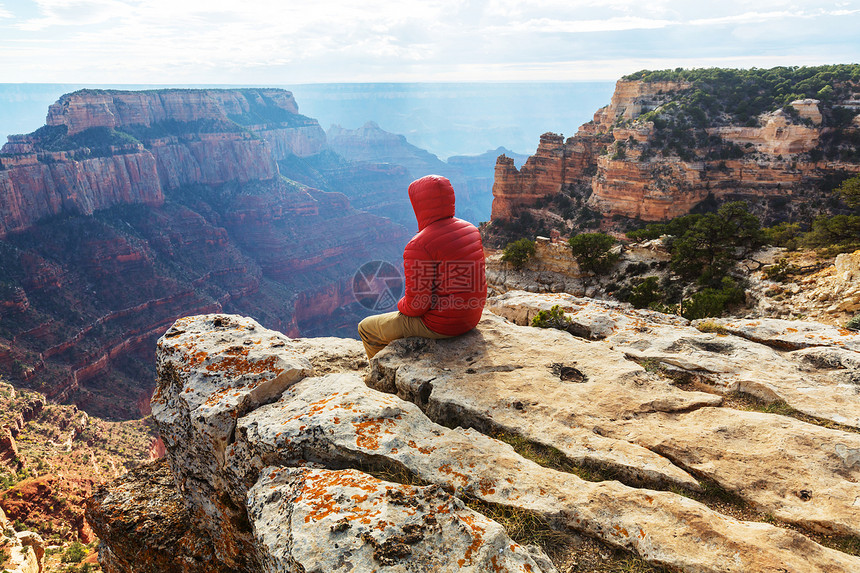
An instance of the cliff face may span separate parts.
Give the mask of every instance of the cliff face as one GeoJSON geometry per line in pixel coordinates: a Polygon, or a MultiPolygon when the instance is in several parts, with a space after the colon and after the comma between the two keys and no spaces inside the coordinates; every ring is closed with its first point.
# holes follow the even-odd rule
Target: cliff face
{"type": "Polygon", "coordinates": [[[493,299],[475,331],[442,341],[413,338],[396,341],[367,363],[359,341],[328,338],[293,340],[240,316],[218,314],[181,318],[158,341],[158,386],[151,405],[170,463],[143,469],[100,489],[88,503],[87,515],[101,541],[99,559],[106,572],[303,571],[371,570],[389,567],[404,571],[554,571],[563,564],[659,566],[692,573],[763,571],[852,572],[860,568],[860,558],[818,543],[860,533],[856,515],[860,414],[850,382],[857,375],[860,335],[808,322],[720,320],[721,333],[703,332],[682,318],[571,295],[512,292],[493,299]],[[499,505],[539,517],[543,549],[522,547],[486,514],[497,514],[499,505]],[[558,305],[581,334],[523,326],[539,312],[558,305]],[[755,401],[784,401],[797,411],[787,415],[750,410],[755,401]],[[551,450],[540,465],[524,456],[551,450]],[[744,501],[731,505],[717,487],[744,501]],[[176,546],[197,559],[176,559],[176,546]],[[588,546],[601,556],[589,563],[588,546]]]}
{"type": "Polygon", "coordinates": [[[62,213],[85,214],[119,204],[137,203],[156,206],[164,202],[164,192],[188,184],[216,185],[233,181],[243,182],[274,179],[278,173],[276,161],[292,154],[301,156],[318,153],[325,143],[325,135],[316,121],[300,115],[291,94],[282,90],[170,90],[150,92],[130,92],[85,90],[64,96],[49,108],[46,127],[26,136],[11,136],[0,152],[0,236],[26,229],[43,217],[62,213]]]}
{"type": "Polygon", "coordinates": [[[170,90],[162,92],[83,91],[65,96],[50,108],[47,126],[27,136],[13,136],[0,157],[0,332],[0,372],[15,382],[33,386],[54,399],[70,401],[108,417],[134,417],[148,412],[153,362],[152,341],[180,315],[230,310],[251,314],[268,325],[298,336],[305,331],[351,330],[362,315],[349,289],[352,275],[363,262],[380,259],[398,263],[407,235],[405,229],[385,219],[354,210],[343,194],[319,191],[285,178],[287,163],[321,151],[326,137],[315,121],[299,115],[291,95],[280,90],[170,90]],[[333,309],[340,309],[333,323],[326,322],[333,309]]]}
{"type": "MultiPolygon", "coordinates": [[[[708,88],[685,81],[653,81],[626,79],[618,82],[610,104],[595,113],[593,121],[581,127],[576,135],[563,142],[560,136],[545,133],[536,152],[519,171],[504,156],[497,161],[492,219],[510,220],[525,207],[575,188],[587,189],[588,206],[606,217],[620,216],[650,221],[669,219],[686,213],[704,201],[745,198],[762,205],[791,203],[791,210],[812,212],[821,207],[830,180],[860,171],[860,127],[856,121],[845,121],[846,114],[857,113],[853,94],[860,89],[856,82],[835,82],[837,95],[825,102],[809,98],[797,100],[776,111],[766,111],[741,123],[734,115],[716,110],[715,97],[701,90],[708,88]]],[[[769,221],[774,214],[765,206],[761,212],[769,221]]],[[[795,213],[784,210],[781,216],[793,217],[795,213]]]]}

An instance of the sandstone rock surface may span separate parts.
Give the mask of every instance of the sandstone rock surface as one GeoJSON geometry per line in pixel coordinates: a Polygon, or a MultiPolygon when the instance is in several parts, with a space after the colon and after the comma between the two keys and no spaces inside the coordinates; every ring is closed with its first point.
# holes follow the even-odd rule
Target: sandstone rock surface
{"type": "MultiPolygon", "coordinates": [[[[234,570],[317,570],[310,555],[323,553],[325,566],[337,571],[351,563],[372,563],[402,571],[421,570],[419,564],[451,565],[424,545],[427,539],[453,539],[442,544],[456,564],[486,572],[504,562],[509,570],[552,571],[506,538],[497,525],[464,509],[458,499],[527,510],[554,527],[576,530],[673,570],[696,572],[848,572],[860,569],[860,558],[821,546],[802,533],[758,521],[742,521],[668,490],[695,492],[706,477],[801,530],[856,534],[856,486],[860,447],[856,433],[827,429],[780,415],[740,411],[723,405],[724,397],[708,392],[685,390],[630,360],[613,342],[613,330],[649,328],[646,317],[635,315],[608,325],[603,340],[580,339],[565,332],[518,326],[487,312],[477,330],[443,342],[409,338],[393,343],[372,360],[368,386],[354,344],[346,345],[347,360],[333,359],[343,345],[323,339],[315,352],[309,339],[293,341],[240,317],[225,315],[194,317],[177,322],[159,343],[159,387],[153,407],[179,493],[188,508],[189,520],[207,532],[217,560],[234,570]],[[614,469],[621,480],[586,481],[573,474],[536,464],[492,436],[503,430],[528,442],[556,447],[568,458],[614,469]],[[363,472],[407,475],[436,486],[425,487],[388,483],[363,472]],[[416,500],[423,507],[400,505],[403,499],[416,500]]],[[[598,309],[607,321],[625,309],[598,309]]],[[[691,328],[666,321],[659,328],[691,328]]]]}
{"type": "Polygon", "coordinates": [[[249,513],[261,551],[264,570],[272,572],[299,570],[312,573],[382,570],[404,572],[505,571],[526,573],[539,571],[554,573],[554,568],[542,569],[523,547],[513,543],[499,524],[468,508],[461,501],[438,486],[417,487],[381,481],[356,470],[328,470],[300,468],[265,467],[260,479],[248,493],[249,513]]]}
{"type": "MultiPolygon", "coordinates": [[[[684,324],[684,319],[649,311],[636,311],[623,304],[576,298],[568,295],[540,295],[512,292],[488,301],[488,307],[524,325],[540,310],[558,304],[582,329],[599,335],[614,348],[628,356],[687,373],[709,382],[702,387],[721,393],[743,391],[771,401],[779,398],[801,412],[848,426],[856,431],[829,429],[782,416],[715,407],[719,402],[678,412],[662,411],[652,405],[631,408],[619,399],[601,414],[601,403],[589,395],[587,404],[569,403],[557,408],[563,413],[542,414],[556,425],[573,417],[572,412],[589,411],[588,422],[601,435],[637,443],[699,476],[706,476],[781,519],[816,530],[857,535],[860,464],[855,454],[860,446],[858,407],[858,353],[849,349],[860,336],[846,332],[835,339],[825,336],[801,337],[802,341],[816,340],[822,347],[783,353],[768,346],[728,335],[701,332],[684,324]],[[803,492],[825,491],[823,498],[812,504],[803,492]]],[[[792,328],[783,321],[724,321],[713,322],[745,326],[764,340],[782,341],[795,335],[791,332],[781,335],[761,326],[792,328]]],[[[400,373],[399,384],[406,386],[422,382],[409,380],[400,373]]],[[[467,392],[461,379],[455,391],[467,392]]]]}

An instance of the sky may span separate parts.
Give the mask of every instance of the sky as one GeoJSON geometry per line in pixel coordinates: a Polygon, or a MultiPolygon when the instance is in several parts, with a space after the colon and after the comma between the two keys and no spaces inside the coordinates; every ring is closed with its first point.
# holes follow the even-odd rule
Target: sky
{"type": "Polygon", "coordinates": [[[689,0],[323,0],[0,0],[0,83],[37,82],[104,84],[282,84],[344,82],[541,81],[613,80],[641,69],[719,67],[764,68],[782,65],[812,65],[860,62],[860,1],[725,0],[704,2],[689,0]]]}

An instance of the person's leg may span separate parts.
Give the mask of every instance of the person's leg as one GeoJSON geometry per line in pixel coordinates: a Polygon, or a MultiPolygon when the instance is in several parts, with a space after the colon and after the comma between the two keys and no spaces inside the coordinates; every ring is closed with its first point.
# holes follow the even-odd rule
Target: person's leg
{"type": "Polygon", "coordinates": [[[417,336],[434,339],[449,338],[449,336],[436,333],[427,328],[419,317],[409,317],[397,311],[389,313],[371,316],[364,319],[358,324],[358,331],[364,345],[368,358],[371,358],[394,340],[412,336],[417,336]]]}

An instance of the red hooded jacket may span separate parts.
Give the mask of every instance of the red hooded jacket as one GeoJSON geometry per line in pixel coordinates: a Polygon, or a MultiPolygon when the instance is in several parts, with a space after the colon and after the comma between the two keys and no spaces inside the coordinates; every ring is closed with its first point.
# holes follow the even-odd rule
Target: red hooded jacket
{"type": "Polygon", "coordinates": [[[478,229],[470,223],[454,217],[455,207],[455,195],[450,181],[445,177],[430,175],[412,182],[407,190],[418,222],[419,231],[404,249],[405,293],[398,303],[398,310],[404,315],[421,317],[423,323],[433,332],[446,335],[458,335],[473,329],[480,320],[486,297],[486,285],[483,249],[478,229]]]}

